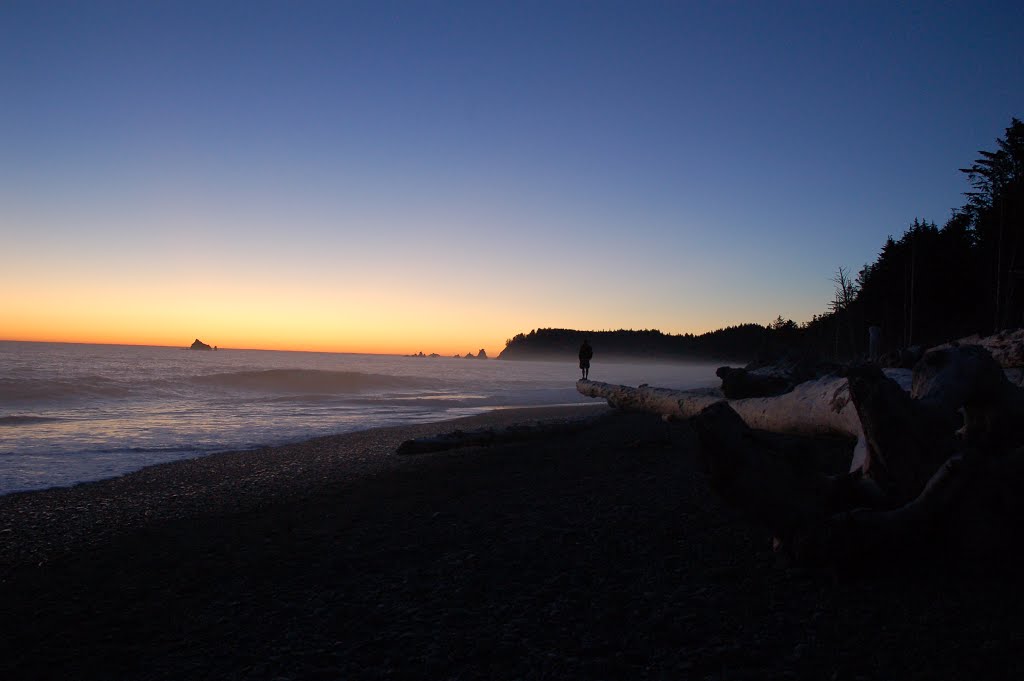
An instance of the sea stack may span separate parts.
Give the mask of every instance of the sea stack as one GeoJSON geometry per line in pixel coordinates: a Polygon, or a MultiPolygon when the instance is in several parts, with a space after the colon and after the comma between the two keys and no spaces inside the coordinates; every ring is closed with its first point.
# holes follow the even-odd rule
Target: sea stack
{"type": "Polygon", "coordinates": [[[205,343],[198,339],[195,339],[193,343],[190,347],[190,349],[195,350],[212,350],[213,348],[209,345],[205,343]]]}

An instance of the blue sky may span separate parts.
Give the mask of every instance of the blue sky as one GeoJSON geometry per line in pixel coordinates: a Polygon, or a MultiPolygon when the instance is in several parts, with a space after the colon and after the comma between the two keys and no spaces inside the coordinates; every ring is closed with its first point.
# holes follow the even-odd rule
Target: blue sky
{"type": "Polygon", "coordinates": [[[303,334],[320,348],[395,351],[499,350],[505,337],[540,326],[656,328],[679,333],[783,315],[802,322],[826,308],[836,267],[858,268],[875,257],[888,234],[897,235],[917,216],[943,224],[967,187],[958,171],[1024,113],[1024,7],[1019,3],[478,3],[405,2],[71,3],[9,2],[0,7],[0,77],[7,100],[0,110],[0,228],[3,232],[0,284],[21,302],[0,302],[14,330],[0,336],[60,339],[108,337],[90,324],[124,334],[153,322],[146,301],[167,311],[167,334],[201,325],[237,345],[301,346],[303,334]],[[202,281],[218,292],[203,313],[190,313],[193,293],[174,293],[182,281],[202,281]],[[69,300],[90,300],[101,310],[92,320],[70,320],[69,300]]]}

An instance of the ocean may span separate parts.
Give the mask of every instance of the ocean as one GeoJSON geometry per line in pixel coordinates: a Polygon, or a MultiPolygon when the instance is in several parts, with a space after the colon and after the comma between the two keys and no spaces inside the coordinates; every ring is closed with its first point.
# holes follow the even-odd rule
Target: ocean
{"type": "MultiPolygon", "coordinates": [[[[439,421],[501,408],[593,403],[574,389],[579,373],[574,356],[562,362],[518,361],[252,350],[193,351],[184,348],[15,342],[0,342],[0,494],[113,477],[150,465],[223,451],[245,450],[300,441],[314,437],[384,426],[439,421]]],[[[713,364],[601,363],[599,348],[590,374],[593,380],[632,385],[647,383],[664,387],[685,388],[717,385],[713,364]]]]}

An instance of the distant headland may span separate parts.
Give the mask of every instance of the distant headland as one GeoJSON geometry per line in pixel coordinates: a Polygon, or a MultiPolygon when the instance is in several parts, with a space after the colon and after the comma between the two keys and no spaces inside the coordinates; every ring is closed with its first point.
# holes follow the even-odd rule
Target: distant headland
{"type": "Polygon", "coordinates": [[[884,366],[912,366],[926,348],[957,338],[988,335],[1024,326],[1024,267],[1024,122],[1014,116],[993,151],[981,150],[972,164],[962,169],[971,187],[964,204],[954,210],[943,226],[915,217],[899,238],[888,237],[876,259],[854,272],[841,265],[834,270],[832,300],[822,301],[826,309],[801,325],[780,315],[766,326],[745,324],[698,335],[669,335],[656,330],[581,331],[568,329],[539,329],[510,338],[498,359],[573,358],[584,338],[590,339],[596,358],[703,359],[742,360],[765,364],[783,355],[793,358],[825,358],[842,362],[868,358],[880,360],[884,366]]]}
{"type": "Polygon", "coordinates": [[[767,327],[751,323],[726,328],[699,335],[688,334],[672,335],[655,329],[645,330],[585,331],[581,330],[550,328],[536,329],[528,333],[520,333],[508,340],[498,359],[515,360],[531,360],[558,357],[575,357],[583,340],[588,339],[597,354],[603,358],[642,359],[668,361],[681,361],[697,359],[750,361],[762,349],[770,334],[767,327]]]}

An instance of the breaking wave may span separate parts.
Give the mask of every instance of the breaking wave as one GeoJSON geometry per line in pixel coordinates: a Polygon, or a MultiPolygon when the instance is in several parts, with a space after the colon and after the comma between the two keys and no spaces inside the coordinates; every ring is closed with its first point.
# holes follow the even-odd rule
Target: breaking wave
{"type": "MultiPolygon", "coordinates": [[[[198,353],[172,348],[0,342],[0,494],[114,476],[149,465],[227,450],[235,451],[367,428],[441,420],[496,408],[588,402],[575,390],[577,371],[572,363],[469,361],[440,358],[435,362],[394,356],[242,351],[198,353]]],[[[653,381],[679,388],[714,380],[713,368],[686,365],[677,371],[665,367],[609,365],[601,380],[632,385],[653,381]]]]}
{"type": "Polygon", "coordinates": [[[0,418],[0,427],[7,426],[18,426],[52,422],[59,421],[60,419],[49,417],[25,416],[5,416],[0,418]]]}
{"type": "Polygon", "coordinates": [[[192,382],[202,386],[227,389],[256,391],[276,393],[281,392],[315,394],[342,394],[381,390],[438,387],[437,379],[356,372],[306,369],[273,369],[269,370],[222,373],[192,377],[192,382]]]}
{"type": "Polygon", "coordinates": [[[114,398],[127,397],[131,392],[130,386],[124,383],[99,376],[87,376],[70,379],[34,379],[0,378],[0,404],[18,401],[34,401],[91,398],[114,398]]]}
{"type": "MultiPolygon", "coordinates": [[[[72,378],[40,379],[0,378],[0,407],[40,403],[60,403],[84,400],[115,400],[136,396],[150,398],[160,395],[187,396],[213,389],[269,394],[281,394],[293,397],[303,393],[310,397],[354,394],[402,390],[443,389],[443,379],[357,372],[308,369],[271,369],[222,373],[169,379],[138,378],[119,380],[89,375],[72,378]]],[[[22,425],[26,422],[11,422],[7,425],[22,425]]]]}

